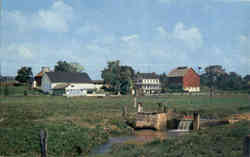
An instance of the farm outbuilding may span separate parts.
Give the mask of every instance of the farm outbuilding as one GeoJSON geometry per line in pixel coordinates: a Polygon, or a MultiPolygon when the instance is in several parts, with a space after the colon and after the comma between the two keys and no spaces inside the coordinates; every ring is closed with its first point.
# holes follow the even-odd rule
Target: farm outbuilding
{"type": "Polygon", "coordinates": [[[193,92],[199,92],[200,90],[200,76],[192,69],[194,68],[183,67],[179,67],[169,72],[168,77],[168,82],[169,86],[177,86],[181,87],[184,91],[193,92]]]}
{"type": "Polygon", "coordinates": [[[96,86],[91,80],[88,74],[87,73],[67,72],[47,72],[43,75],[42,80],[42,84],[41,89],[42,87],[43,92],[55,95],[77,96],[85,96],[90,93],[91,93],[97,89],[96,86]]]}

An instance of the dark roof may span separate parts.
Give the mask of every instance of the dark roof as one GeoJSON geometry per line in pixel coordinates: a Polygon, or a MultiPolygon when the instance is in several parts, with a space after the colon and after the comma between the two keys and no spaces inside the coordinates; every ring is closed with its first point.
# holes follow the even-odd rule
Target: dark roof
{"type": "Polygon", "coordinates": [[[104,80],[92,80],[93,83],[100,84],[104,84],[104,80]]]}
{"type": "Polygon", "coordinates": [[[168,77],[184,77],[184,76],[186,73],[190,68],[189,68],[185,66],[183,67],[178,67],[175,69],[174,69],[168,73],[168,77]]]}
{"type": "Polygon", "coordinates": [[[90,78],[87,73],[68,72],[46,72],[47,75],[51,81],[51,82],[55,82],[72,83],[92,83],[91,79],[90,78]]]}
{"type": "Polygon", "coordinates": [[[155,73],[139,73],[138,75],[137,73],[137,78],[151,79],[157,79],[160,77],[155,73]]]}

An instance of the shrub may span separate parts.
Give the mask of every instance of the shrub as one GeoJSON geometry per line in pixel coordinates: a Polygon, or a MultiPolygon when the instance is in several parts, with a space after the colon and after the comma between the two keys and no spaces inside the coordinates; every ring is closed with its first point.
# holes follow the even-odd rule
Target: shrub
{"type": "Polygon", "coordinates": [[[8,86],[5,86],[4,89],[4,96],[9,96],[9,90],[8,86]]]}

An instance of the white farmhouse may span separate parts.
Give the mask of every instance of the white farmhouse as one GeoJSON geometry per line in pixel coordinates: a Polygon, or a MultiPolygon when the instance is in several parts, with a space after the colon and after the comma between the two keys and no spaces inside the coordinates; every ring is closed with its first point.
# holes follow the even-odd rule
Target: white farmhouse
{"type": "Polygon", "coordinates": [[[136,88],[142,90],[143,92],[143,94],[148,95],[160,93],[161,89],[161,87],[160,80],[158,75],[154,73],[141,73],[137,74],[137,76],[135,80],[135,84],[136,88]]]}
{"type": "Polygon", "coordinates": [[[91,93],[96,90],[96,86],[91,80],[87,73],[66,72],[65,72],[47,72],[43,75],[42,80],[41,88],[43,92],[55,95],[77,96],[85,96],[89,93],[91,93]]]}

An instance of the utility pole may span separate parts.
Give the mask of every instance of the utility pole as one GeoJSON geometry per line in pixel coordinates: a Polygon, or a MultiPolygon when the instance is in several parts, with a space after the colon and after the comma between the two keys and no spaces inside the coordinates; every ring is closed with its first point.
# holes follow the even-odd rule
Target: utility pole
{"type": "Polygon", "coordinates": [[[0,96],[1,96],[3,92],[2,88],[3,82],[2,72],[2,68],[1,59],[0,62],[0,96]]]}
{"type": "MultiPolygon", "coordinates": [[[[2,49],[2,0],[0,0],[0,52],[2,49]]],[[[3,87],[2,89],[3,83],[2,68],[2,62],[0,58],[0,96],[3,92],[3,87]]],[[[0,57],[1,59],[1,55],[0,57]]]]}

